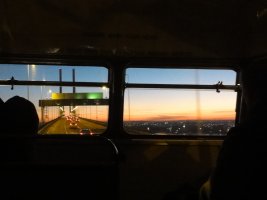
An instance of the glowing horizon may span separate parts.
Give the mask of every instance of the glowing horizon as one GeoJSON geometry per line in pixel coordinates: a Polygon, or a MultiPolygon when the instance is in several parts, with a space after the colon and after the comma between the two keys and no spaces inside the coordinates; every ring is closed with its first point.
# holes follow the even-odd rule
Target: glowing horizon
{"type": "MultiPolygon", "coordinates": [[[[231,91],[221,90],[219,93],[215,90],[185,89],[177,89],[137,88],[126,88],[124,95],[124,121],[152,121],[197,120],[234,120],[236,115],[235,110],[237,95],[235,91],[231,91]]],[[[234,85],[236,80],[236,73],[232,70],[220,70],[176,69],[137,68],[129,68],[126,72],[126,82],[129,83],[156,84],[201,84],[212,85],[221,81],[225,84],[230,85],[234,85]]]]}
{"type": "Polygon", "coordinates": [[[235,113],[230,112],[229,115],[225,116],[219,116],[219,117],[215,115],[213,116],[206,116],[202,118],[201,118],[197,116],[180,116],[166,115],[164,116],[160,115],[152,117],[147,117],[137,116],[131,115],[131,116],[130,120],[128,118],[127,113],[124,117],[124,121],[160,121],[218,121],[223,120],[221,121],[235,120],[235,113]]]}
{"type": "MultiPolygon", "coordinates": [[[[219,116],[215,114],[214,115],[210,114],[211,115],[207,114],[203,117],[198,116],[196,115],[192,115],[190,114],[181,116],[181,115],[166,114],[162,115],[155,115],[151,116],[150,113],[148,116],[140,115],[131,115],[129,120],[128,113],[125,113],[124,117],[124,121],[180,121],[186,120],[191,121],[204,121],[208,120],[212,121],[221,120],[235,120],[235,117],[236,113],[231,111],[229,111],[230,112],[226,115],[219,115],[219,116]]],[[[229,112],[228,111],[224,111],[227,112],[229,112]]]]}

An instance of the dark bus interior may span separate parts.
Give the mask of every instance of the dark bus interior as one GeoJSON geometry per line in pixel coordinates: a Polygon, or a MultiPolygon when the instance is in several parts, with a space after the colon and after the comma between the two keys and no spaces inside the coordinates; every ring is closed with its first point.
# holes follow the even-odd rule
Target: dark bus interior
{"type": "Polygon", "coordinates": [[[28,91],[28,99],[32,100],[36,94],[34,87],[41,89],[48,98],[40,98],[34,103],[38,111],[40,126],[39,133],[34,135],[24,134],[14,122],[21,113],[1,112],[0,146],[1,162],[1,199],[79,199],[162,200],[174,192],[174,199],[197,199],[196,191],[209,176],[216,163],[218,153],[230,127],[236,126],[244,121],[247,113],[242,92],[242,84],[240,77],[244,68],[250,68],[256,73],[264,72],[267,62],[267,1],[263,0],[177,0],[146,0],[142,1],[128,0],[66,0],[60,1],[44,0],[0,0],[0,98],[5,101],[12,96],[19,95],[22,90],[28,91]],[[49,134],[47,124],[54,124],[61,120],[68,120],[64,112],[75,113],[76,105],[83,107],[79,112],[80,121],[67,127],[68,131],[76,130],[76,124],[81,130],[81,134],[49,134]],[[199,116],[209,112],[208,105],[215,105],[216,123],[224,128],[214,132],[206,132],[212,125],[199,116]],[[33,70],[37,65],[37,70],[51,70],[42,76],[29,79],[29,66],[33,70]],[[197,106],[195,117],[203,126],[195,125],[186,113],[197,106]],[[98,100],[77,97],[93,91],[101,96],[98,100]],[[188,128],[190,124],[199,130],[180,134],[180,130],[188,128]],[[28,79],[20,78],[20,69],[28,69],[28,79]],[[180,111],[178,120],[181,126],[174,123],[174,110],[180,111]],[[69,78],[61,80],[61,69],[69,72],[69,78]],[[46,111],[57,113],[54,117],[46,120],[46,111]],[[89,124],[95,123],[94,128],[80,127],[82,122],[89,124]],[[229,110],[229,115],[219,115],[220,109],[229,110]],[[88,70],[88,78],[82,79],[83,69],[88,70]],[[176,76],[185,81],[172,82],[172,76],[176,76]],[[47,79],[53,74],[60,79],[47,79]],[[186,82],[185,76],[191,77],[193,81],[186,82]],[[78,89],[83,87],[98,89],[94,90],[78,89]],[[12,129],[17,131],[13,134],[6,133],[12,129]],[[62,86],[68,93],[62,95],[62,86]],[[221,94],[214,100],[212,95],[221,94]],[[91,118],[91,107],[93,112],[95,118],[91,118]],[[55,107],[56,111],[51,110],[47,107],[55,107]],[[90,108],[90,121],[87,119],[90,108]],[[183,93],[189,90],[194,92],[183,93]],[[6,122],[11,117],[12,121],[6,122]]]}

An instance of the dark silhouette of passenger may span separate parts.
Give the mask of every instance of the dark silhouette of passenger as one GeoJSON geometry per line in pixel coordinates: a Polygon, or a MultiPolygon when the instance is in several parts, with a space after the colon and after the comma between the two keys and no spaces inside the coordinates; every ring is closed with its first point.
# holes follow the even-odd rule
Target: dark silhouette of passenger
{"type": "Polygon", "coordinates": [[[1,112],[4,105],[4,101],[0,98],[0,106],[1,112]]]}
{"type": "Polygon", "coordinates": [[[1,132],[0,136],[2,137],[0,143],[0,152],[1,161],[6,162],[26,162],[31,159],[32,151],[32,143],[31,136],[37,135],[38,130],[39,120],[37,112],[33,103],[26,99],[18,96],[14,96],[6,101],[2,106],[1,111],[1,129],[0,127],[1,132]]]}
{"type": "Polygon", "coordinates": [[[3,122],[3,113],[2,115],[3,111],[4,102],[0,97],[0,122],[3,122]]]}
{"type": "MultiPolygon", "coordinates": [[[[4,101],[0,98],[0,109],[1,113],[4,112],[2,110],[4,105],[4,101]]],[[[3,115],[1,115],[1,116],[2,116],[3,115]]]]}
{"type": "Polygon", "coordinates": [[[35,107],[33,103],[26,99],[18,96],[14,96],[6,101],[3,106],[2,110],[2,114],[4,126],[1,127],[3,134],[26,135],[33,135],[37,133],[38,132],[39,120],[37,112],[35,107]]]}
{"type": "Polygon", "coordinates": [[[36,109],[33,103],[26,99],[18,96],[14,96],[6,101],[2,106],[1,113],[2,119],[0,139],[0,178],[3,184],[2,185],[1,195],[6,199],[35,199],[36,195],[34,187],[37,183],[37,178],[40,170],[32,165],[34,161],[34,143],[35,137],[31,137],[37,134],[39,121],[36,109]]]}
{"type": "Polygon", "coordinates": [[[266,84],[267,74],[266,70],[262,69],[245,68],[242,72],[243,97],[245,101],[246,117],[241,123],[241,124],[231,129],[223,143],[217,159],[216,166],[208,181],[203,185],[200,191],[200,199],[219,200],[244,200],[267,199],[266,183],[267,177],[267,119],[267,97],[266,84]]]}

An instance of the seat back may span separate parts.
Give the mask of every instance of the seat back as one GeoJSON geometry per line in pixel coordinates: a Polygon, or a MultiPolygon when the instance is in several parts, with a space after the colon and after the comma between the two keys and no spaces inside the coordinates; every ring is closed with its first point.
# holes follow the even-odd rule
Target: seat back
{"type": "Polygon", "coordinates": [[[10,199],[76,199],[103,199],[107,198],[118,199],[119,176],[118,169],[118,150],[112,141],[104,137],[98,136],[70,136],[72,137],[56,136],[16,137],[2,137],[0,139],[0,147],[2,160],[0,176],[2,183],[1,194],[10,199]],[[6,151],[6,149],[11,149],[11,151],[6,151]]]}

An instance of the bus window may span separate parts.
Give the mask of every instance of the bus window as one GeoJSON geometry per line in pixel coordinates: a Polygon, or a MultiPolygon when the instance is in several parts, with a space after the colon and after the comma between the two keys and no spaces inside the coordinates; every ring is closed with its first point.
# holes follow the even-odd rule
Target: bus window
{"type": "Polygon", "coordinates": [[[189,69],[131,68],[127,68],[125,76],[124,109],[124,128],[127,133],[135,135],[162,135],[185,136],[223,136],[235,125],[237,93],[236,79],[237,75],[236,71],[227,69],[189,69]]]}
{"type": "Polygon", "coordinates": [[[38,134],[84,134],[81,130],[89,129],[91,134],[100,134],[104,132],[107,127],[109,103],[109,94],[108,69],[101,66],[65,66],[25,64],[0,64],[0,98],[4,101],[16,95],[23,97],[33,102],[38,113],[40,124],[38,134]],[[13,79],[15,81],[9,81],[13,79]]]}

